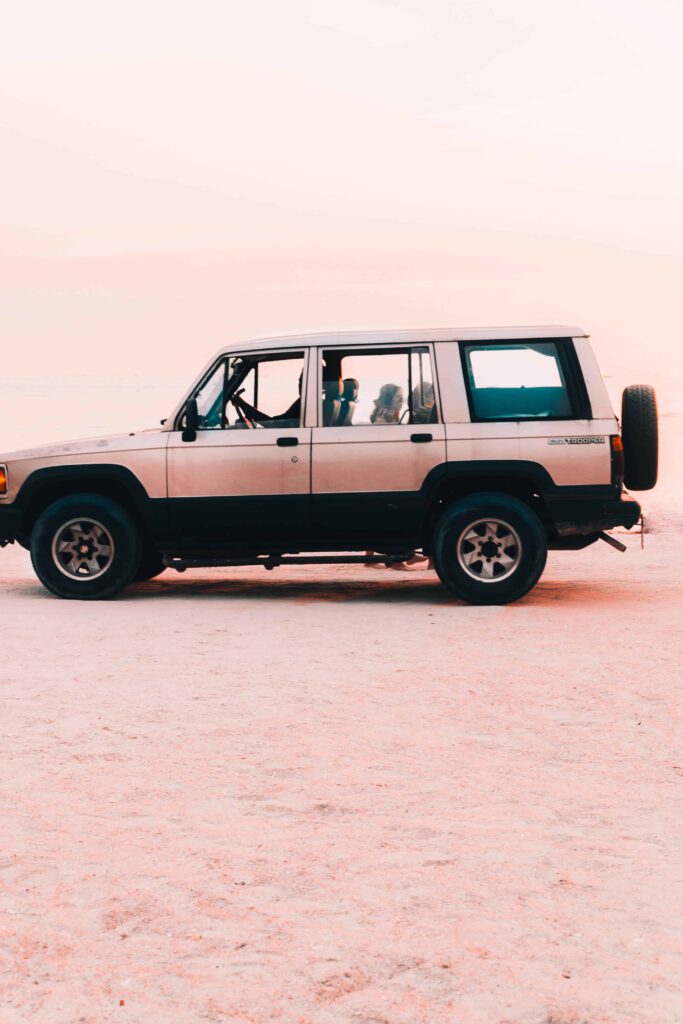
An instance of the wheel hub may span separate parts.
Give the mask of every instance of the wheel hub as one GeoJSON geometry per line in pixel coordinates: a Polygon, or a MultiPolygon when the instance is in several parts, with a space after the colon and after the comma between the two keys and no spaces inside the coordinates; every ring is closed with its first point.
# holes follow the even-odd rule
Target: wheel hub
{"type": "Polygon", "coordinates": [[[498,556],[501,545],[497,543],[491,538],[487,538],[479,547],[479,552],[481,555],[489,560],[498,556]]]}
{"type": "Polygon", "coordinates": [[[110,567],[114,557],[115,546],[110,532],[99,522],[85,518],[81,518],[66,523],[55,532],[52,545],[52,555],[54,563],[61,572],[70,579],[79,580],[93,580],[103,575],[110,567]]]}
{"type": "Polygon", "coordinates": [[[509,577],[516,571],[521,561],[522,547],[518,532],[509,524],[498,518],[472,521],[461,533],[457,545],[457,555],[460,566],[470,578],[484,583],[497,582],[509,577]]]}

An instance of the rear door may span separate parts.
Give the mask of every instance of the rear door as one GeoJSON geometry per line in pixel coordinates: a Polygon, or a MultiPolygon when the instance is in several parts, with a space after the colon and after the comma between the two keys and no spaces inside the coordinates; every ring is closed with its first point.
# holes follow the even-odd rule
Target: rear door
{"type": "Polygon", "coordinates": [[[445,430],[438,407],[431,345],[400,346],[344,346],[318,350],[318,420],[312,436],[312,529],[323,547],[372,547],[374,543],[410,543],[417,540],[425,508],[425,495],[421,488],[430,471],[445,461],[445,430]]]}

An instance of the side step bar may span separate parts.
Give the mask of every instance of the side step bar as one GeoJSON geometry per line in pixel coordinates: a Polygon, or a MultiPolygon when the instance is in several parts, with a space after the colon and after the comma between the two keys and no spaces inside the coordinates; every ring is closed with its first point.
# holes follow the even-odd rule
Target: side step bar
{"type": "Polygon", "coordinates": [[[189,568],[261,566],[270,570],[282,565],[367,564],[389,565],[404,562],[413,556],[414,550],[401,553],[381,555],[299,556],[282,555],[270,556],[256,556],[240,558],[185,558],[165,555],[162,560],[167,567],[182,572],[189,568]]]}

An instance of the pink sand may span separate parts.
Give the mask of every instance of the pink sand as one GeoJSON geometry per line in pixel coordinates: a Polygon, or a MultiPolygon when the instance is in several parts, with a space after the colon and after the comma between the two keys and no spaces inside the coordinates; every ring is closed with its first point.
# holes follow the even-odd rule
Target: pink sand
{"type": "Polygon", "coordinates": [[[46,594],[32,576],[26,553],[13,548],[0,554],[2,646],[1,1022],[65,1024],[238,1022],[300,1024],[678,1024],[681,1020],[681,803],[683,756],[674,734],[681,708],[681,538],[657,534],[620,556],[602,543],[580,554],[551,554],[546,576],[525,601],[505,608],[472,608],[451,601],[432,575],[346,568],[168,574],[107,604],[61,602],[46,594]]]}

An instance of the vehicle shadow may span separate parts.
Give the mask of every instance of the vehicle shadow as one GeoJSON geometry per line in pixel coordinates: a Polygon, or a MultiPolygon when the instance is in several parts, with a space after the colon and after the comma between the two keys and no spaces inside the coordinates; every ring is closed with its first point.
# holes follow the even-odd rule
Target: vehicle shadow
{"type": "MultiPolygon", "coordinates": [[[[170,601],[190,598],[259,601],[292,601],[296,603],[344,602],[349,603],[393,603],[438,606],[471,607],[448,592],[433,573],[406,578],[397,573],[387,573],[378,579],[355,579],[350,576],[334,580],[329,577],[303,580],[289,577],[277,580],[255,577],[163,579],[130,586],[118,600],[137,601],[152,599],[170,601]]],[[[587,580],[563,580],[542,579],[526,597],[506,607],[511,608],[569,605],[598,606],[633,603],[634,599],[667,600],[666,591],[660,580],[656,585],[615,579],[587,580]]]]}
{"type": "MultiPolygon", "coordinates": [[[[447,591],[433,573],[405,574],[391,572],[377,573],[366,579],[343,573],[337,579],[330,572],[313,577],[309,571],[305,579],[290,575],[277,577],[261,572],[228,577],[213,575],[175,576],[169,573],[149,582],[132,584],[115,599],[115,603],[164,602],[199,600],[294,602],[298,604],[329,603],[408,604],[433,607],[455,606],[470,607],[447,591]]],[[[586,607],[632,605],[635,600],[646,600],[650,603],[669,602],[675,587],[669,580],[655,579],[644,580],[563,578],[555,579],[545,576],[527,596],[505,607],[510,609],[579,606],[586,607]]],[[[57,601],[61,599],[49,594],[35,578],[0,578],[0,598],[39,601],[57,601]]],[[[108,602],[91,602],[100,607],[108,602]]]]}
{"type": "Polygon", "coordinates": [[[148,583],[131,585],[122,596],[127,599],[153,598],[171,600],[190,597],[199,598],[229,598],[245,600],[286,600],[298,603],[371,601],[429,604],[452,604],[457,600],[445,590],[436,577],[430,575],[422,579],[399,579],[392,573],[392,579],[360,580],[349,578],[335,579],[330,577],[301,579],[268,577],[232,578],[159,579],[148,583]]]}

